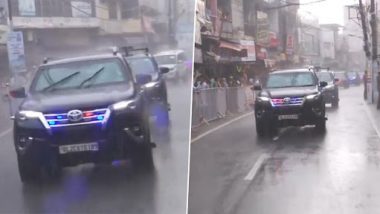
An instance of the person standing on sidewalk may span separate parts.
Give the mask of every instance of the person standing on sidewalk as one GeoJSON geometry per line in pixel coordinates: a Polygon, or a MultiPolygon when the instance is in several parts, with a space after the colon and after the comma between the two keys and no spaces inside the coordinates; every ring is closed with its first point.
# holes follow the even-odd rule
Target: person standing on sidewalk
{"type": "Polygon", "coordinates": [[[368,71],[366,70],[365,69],[363,77],[364,89],[364,99],[367,100],[367,95],[368,97],[367,93],[367,89],[368,75],[368,71]]]}
{"type": "Polygon", "coordinates": [[[377,109],[380,109],[380,72],[378,72],[377,79],[377,88],[378,94],[377,105],[377,109]]]}

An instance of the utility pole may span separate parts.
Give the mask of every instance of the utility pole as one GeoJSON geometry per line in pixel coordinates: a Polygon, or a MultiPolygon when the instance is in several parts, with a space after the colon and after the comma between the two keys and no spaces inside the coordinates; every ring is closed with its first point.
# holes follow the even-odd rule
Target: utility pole
{"type": "MultiPolygon", "coordinates": [[[[375,94],[378,94],[378,89],[377,91],[378,86],[377,81],[378,76],[377,72],[378,68],[377,61],[377,34],[376,19],[375,4],[375,0],[371,0],[370,11],[371,18],[370,21],[371,28],[372,44],[372,73],[371,71],[372,75],[372,97],[371,95],[372,102],[374,101],[375,89],[377,93],[375,94]]],[[[380,107],[378,104],[378,108],[380,107]]]]}
{"type": "Polygon", "coordinates": [[[12,13],[12,9],[11,0],[7,0],[8,12],[8,20],[9,28],[9,32],[12,32],[13,30],[13,20],[12,16],[13,17],[12,13]]]}

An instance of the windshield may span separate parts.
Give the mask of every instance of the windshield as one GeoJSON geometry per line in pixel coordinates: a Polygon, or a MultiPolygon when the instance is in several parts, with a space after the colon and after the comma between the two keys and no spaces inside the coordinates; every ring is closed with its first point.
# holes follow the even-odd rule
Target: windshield
{"type": "Polygon", "coordinates": [[[177,64],[176,59],[176,55],[161,55],[159,56],[155,56],[155,58],[156,60],[159,65],[172,64],[177,64]]]}
{"type": "Polygon", "coordinates": [[[312,73],[310,72],[287,72],[285,73],[278,73],[270,74],[266,82],[266,88],[273,88],[292,87],[297,87],[312,86],[316,84],[315,79],[312,73]]]}
{"type": "Polygon", "coordinates": [[[106,60],[93,60],[68,63],[43,67],[38,73],[32,84],[31,90],[38,92],[50,90],[61,90],[86,87],[93,87],[117,83],[122,83],[127,81],[127,77],[123,71],[119,60],[115,59],[108,59],[106,60]]]}
{"type": "Polygon", "coordinates": [[[333,81],[333,78],[331,74],[327,72],[318,72],[320,73],[316,73],[317,77],[318,77],[319,81],[329,82],[333,81]]]}

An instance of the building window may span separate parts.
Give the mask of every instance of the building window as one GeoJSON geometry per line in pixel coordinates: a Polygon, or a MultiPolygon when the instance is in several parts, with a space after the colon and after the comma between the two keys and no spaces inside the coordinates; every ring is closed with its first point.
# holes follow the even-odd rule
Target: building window
{"type": "Polygon", "coordinates": [[[138,0],[130,0],[128,1],[121,1],[121,8],[120,6],[121,11],[121,15],[122,19],[138,18],[139,14],[139,4],[138,0]]]}
{"type": "Polygon", "coordinates": [[[116,1],[110,1],[108,5],[109,17],[109,19],[115,19],[119,18],[117,16],[117,5],[116,1]]]}

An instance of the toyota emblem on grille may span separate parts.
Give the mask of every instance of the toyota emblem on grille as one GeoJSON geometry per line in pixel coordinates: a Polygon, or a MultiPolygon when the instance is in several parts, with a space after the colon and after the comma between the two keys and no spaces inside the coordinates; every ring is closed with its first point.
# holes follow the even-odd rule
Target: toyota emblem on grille
{"type": "Polygon", "coordinates": [[[82,111],[78,110],[72,110],[68,112],[67,116],[68,120],[72,122],[76,122],[80,121],[83,117],[83,115],[82,111]]]}
{"type": "Polygon", "coordinates": [[[283,100],[284,103],[290,103],[291,99],[290,97],[285,97],[283,100]]]}

